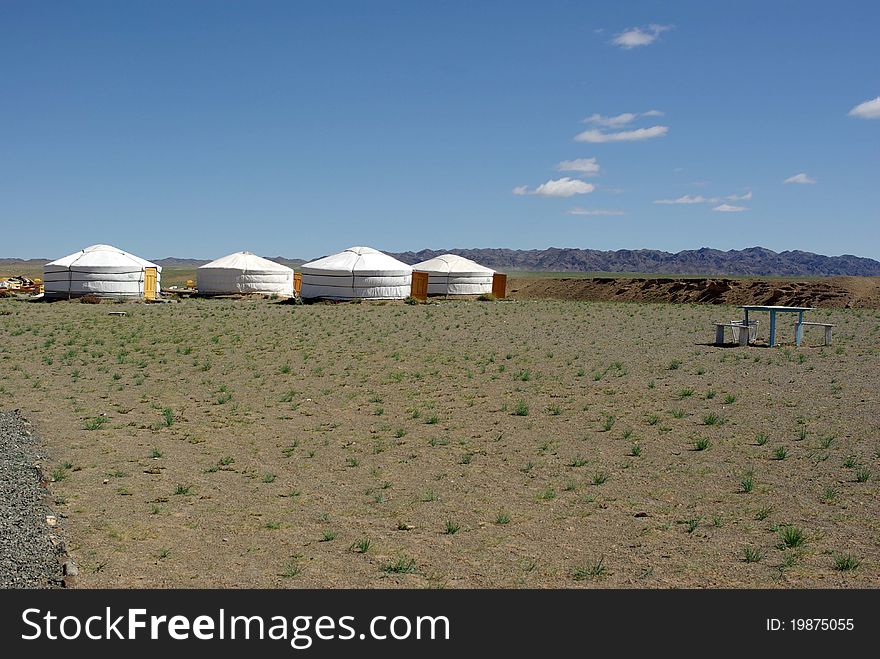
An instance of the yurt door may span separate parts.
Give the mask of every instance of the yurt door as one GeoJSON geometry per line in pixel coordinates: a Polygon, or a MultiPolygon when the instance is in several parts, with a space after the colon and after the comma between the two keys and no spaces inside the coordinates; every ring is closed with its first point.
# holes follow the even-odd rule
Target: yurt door
{"type": "Polygon", "coordinates": [[[506,287],[507,289],[507,275],[495,272],[493,276],[492,289],[492,294],[499,299],[503,299],[507,297],[506,287]]]}
{"type": "Polygon", "coordinates": [[[156,299],[157,277],[157,269],[154,267],[147,267],[144,271],[144,298],[148,300],[152,300],[156,299]]]}
{"type": "Polygon", "coordinates": [[[411,296],[416,299],[424,301],[427,300],[429,275],[427,272],[413,271],[411,282],[411,296]]]}

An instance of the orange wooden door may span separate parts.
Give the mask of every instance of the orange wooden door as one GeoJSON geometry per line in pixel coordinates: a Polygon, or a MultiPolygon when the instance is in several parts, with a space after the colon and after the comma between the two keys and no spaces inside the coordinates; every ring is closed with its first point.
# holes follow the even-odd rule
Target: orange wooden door
{"type": "Polygon", "coordinates": [[[497,298],[501,299],[506,298],[507,275],[502,273],[496,273],[493,275],[492,290],[492,294],[497,298]]]}
{"type": "Polygon", "coordinates": [[[429,276],[427,272],[412,271],[411,296],[416,299],[424,301],[427,300],[428,290],[428,282],[429,276]]]}

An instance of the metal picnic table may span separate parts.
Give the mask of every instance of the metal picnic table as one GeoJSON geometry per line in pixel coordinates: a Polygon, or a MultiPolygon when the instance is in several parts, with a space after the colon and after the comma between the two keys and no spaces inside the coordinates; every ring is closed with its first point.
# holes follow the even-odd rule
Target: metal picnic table
{"type": "Polygon", "coordinates": [[[804,312],[815,310],[811,307],[794,307],[770,305],[744,305],[740,307],[744,310],[745,317],[743,323],[747,328],[749,323],[749,313],[755,311],[766,311],[770,313],[769,344],[771,348],[775,345],[776,323],[776,313],[798,313],[798,318],[796,329],[796,345],[800,347],[803,333],[803,318],[804,312]]]}

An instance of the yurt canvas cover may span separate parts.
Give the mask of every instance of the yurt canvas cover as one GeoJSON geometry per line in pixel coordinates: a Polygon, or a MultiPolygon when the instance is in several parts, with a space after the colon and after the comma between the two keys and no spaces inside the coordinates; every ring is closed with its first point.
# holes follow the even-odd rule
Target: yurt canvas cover
{"type": "Polygon", "coordinates": [[[260,293],[293,296],[294,288],[294,271],[288,267],[255,255],[249,252],[235,252],[197,268],[197,286],[199,293],[209,294],[260,293]]]}
{"type": "Polygon", "coordinates": [[[428,295],[477,295],[491,292],[493,280],[494,271],[471,260],[454,254],[445,254],[414,265],[413,270],[424,272],[428,272],[428,295]]]}
{"type": "Polygon", "coordinates": [[[160,292],[161,267],[110,245],[93,245],[82,250],[46,264],[43,268],[44,293],[48,297],[66,297],[70,296],[95,295],[102,297],[144,297],[144,268],[157,268],[156,295],[160,292]]]}
{"type": "Polygon", "coordinates": [[[301,296],[306,299],[319,298],[347,300],[354,299],[402,299],[411,294],[412,267],[370,247],[355,246],[338,253],[304,264],[301,269],[302,273],[301,296]]]}

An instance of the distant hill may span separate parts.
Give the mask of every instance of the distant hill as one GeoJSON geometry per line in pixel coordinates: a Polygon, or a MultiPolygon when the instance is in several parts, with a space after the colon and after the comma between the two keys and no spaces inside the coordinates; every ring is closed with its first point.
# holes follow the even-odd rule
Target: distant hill
{"type": "Polygon", "coordinates": [[[0,265],[12,267],[16,266],[33,267],[41,267],[53,259],[33,259],[7,258],[0,257],[0,265]]]}
{"type": "MultiPolygon", "coordinates": [[[[552,248],[541,250],[518,250],[499,248],[471,249],[423,250],[389,254],[409,264],[417,263],[445,253],[458,254],[501,271],[572,272],[617,272],[691,275],[810,276],[880,276],[880,261],[851,255],[827,256],[801,251],[786,251],[778,253],[761,247],[726,251],[704,248],[673,253],[655,250],[629,250],[607,251],[571,248],[552,248]]],[[[172,257],[153,260],[162,267],[196,268],[210,260],[172,257]]],[[[6,270],[13,270],[17,267],[30,268],[40,267],[51,259],[32,259],[0,258],[0,265],[6,270]]],[[[278,256],[265,258],[294,268],[301,266],[306,260],[278,256]]]]}
{"type": "Polygon", "coordinates": [[[551,248],[543,250],[471,249],[427,250],[391,254],[402,261],[412,264],[446,253],[458,254],[492,268],[502,270],[561,272],[623,272],[680,274],[782,276],[880,276],[880,261],[848,255],[830,257],[802,251],[786,251],[779,253],[759,247],[724,251],[707,248],[673,253],[655,250],[627,250],[609,251],[569,248],[551,248]]]}

